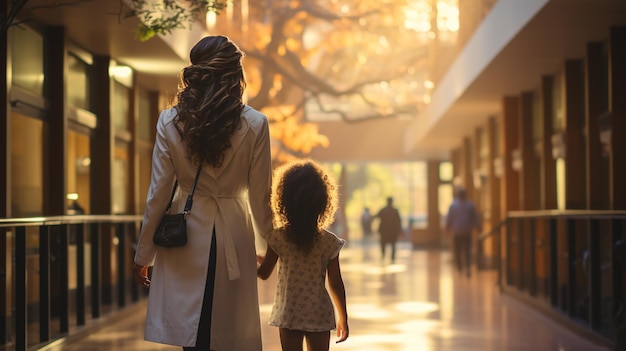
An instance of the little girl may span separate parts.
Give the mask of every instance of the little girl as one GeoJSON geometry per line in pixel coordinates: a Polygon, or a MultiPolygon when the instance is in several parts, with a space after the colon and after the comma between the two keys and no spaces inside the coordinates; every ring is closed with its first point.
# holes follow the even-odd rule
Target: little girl
{"type": "Polygon", "coordinates": [[[266,256],[259,259],[258,277],[265,280],[269,277],[279,257],[278,281],[269,324],[278,327],[283,351],[303,351],[303,339],[307,341],[307,351],[329,351],[330,330],[337,329],[337,343],[347,340],[349,334],[347,315],[345,289],[340,270],[339,251],[346,242],[325,229],[332,221],[337,205],[337,185],[322,169],[320,165],[310,160],[304,160],[287,164],[277,169],[274,175],[271,200],[276,230],[265,238],[268,245],[266,256]],[[333,304],[324,284],[328,272],[329,290],[339,315],[337,322],[335,320],[333,304]]]}

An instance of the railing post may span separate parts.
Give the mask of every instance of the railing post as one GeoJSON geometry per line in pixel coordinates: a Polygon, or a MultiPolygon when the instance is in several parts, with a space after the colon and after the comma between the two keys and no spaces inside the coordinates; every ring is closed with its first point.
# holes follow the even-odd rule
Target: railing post
{"type": "Polygon", "coordinates": [[[623,241],[623,219],[614,219],[611,221],[612,251],[612,266],[613,296],[615,308],[614,309],[614,320],[617,322],[615,326],[615,344],[619,345],[616,350],[622,350],[626,349],[626,302],[624,298],[623,279],[624,270],[626,268],[622,263],[625,259],[622,257],[617,257],[618,250],[616,250],[618,242],[623,241]]]}
{"type": "Polygon", "coordinates": [[[44,342],[50,339],[50,319],[51,315],[50,308],[50,239],[49,226],[44,225],[39,228],[39,330],[39,335],[40,342],[44,342]]]}
{"type": "Polygon", "coordinates": [[[558,249],[558,236],[557,232],[558,228],[556,218],[550,218],[549,222],[549,286],[550,302],[553,307],[557,307],[559,304],[559,294],[560,286],[559,288],[558,265],[558,256],[559,258],[558,249]]]}
{"type": "Polygon", "coordinates": [[[26,232],[25,227],[15,227],[15,287],[12,291],[21,293],[15,293],[15,351],[25,351],[27,348],[27,306],[27,289],[26,244],[26,232]]]}
{"type": "Polygon", "coordinates": [[[118,306],[121,308],[125,306],[126,302],[126,255],[125,232],[125,223],[119,223],[116,225],[117,247],[117,262],[118,270],[117,274],[118,306]]]}
{"type": "Polygon", "coordinates": [[[85,325],[86,320],[85,301],[85,247],[84,224],[75,224],[74,227],[76,230],[76,238],[75,242],[76,248],[76,272],[77,276],[76,299],[76,315],[77,325],[80,326],[85,325]]]}
{"type": "Polygon", "coordinates": [[[530,296],[536,297],[536,279],[537,281],[536,272],[536,246],[535,223],[536,219],[530,217],[528,225],[528,238],[529,250],[528,261],[529,259],[528,270],[529,270],[528,275],[526,282],[527,288],[530,296]]]}
{"type": "Polygon", "coordinates": [[[567,219],[566,222],[567,244],[567,308],[567,314],[571,317],[575,316],[576,310],[576,227],[574,219],[567,219]]]}
{"type": "Polygon", "coordinates": [[[101,307],[101,255],[100,251],[101,245],[101,237],[100,233],[101,225],[97,223],[92,223],[90,228],[91,256],[91,308],[92,318],[96,319],[100,317],[101,307]]]}
{"type": "Polygon", "coordinates": [[[505,281],[505,285],[510,285],[512,281],[511,262],[511,243],[512,229],[514,222],[518,219],[512,219],[510,225],[507,226],[505,233],[505,247],[506,253],[505,251],[506,262],[505,273],[506,277],[505,281]]]}
{"type": "Polygon", "coordinates": [[[69,332],[69,268],[68,249],[69,241],[68,243],[69,225],[63,225],[57,227],[59,231],[58,240],[58,255],[60,272],[59,273],[60,286],[59,297],[59,305],[60,333],[64,334],[69,332]]]}
{"type": "MultiPolygon", "coordinates": [[[[131,251],[131,260],[128,264],[132,266],[134,261],[134,257],[136,249],[135,242],[137,235],[136,230],[137,232],[137,225],[138,224],[134,223],[131,227],[132,232],[131,233],[132,242],[131,243],[132,250],[131,251]]],[[[139,301],[139,285],[135,284],[131,277],[131,298],[133,302],[135,302],[139,301]]]]}
{"type": "Polygon", "coordinates": [[[524,224],[525,218],[518,218],[517,237],[517,242],[518,263],[517,282],[517,286],[520,291],[524,290],[526,288],[525,284],[524,255],[525,238],[524,233],[524,224]]]}
{"type": "Polygon", "coordinates": [[[483,250],[482,248],[484,244],[484,240],[482,241],[479,240],[477,243],[476,251],[476,267],[477,271],[481,270],[484,268],[483,259],[483,250]]]}
{"type": "Polygon", "coordinates": [[[12,267],[12,248],[8,240],[10,230],[7,228],[0,228],[0,306],[0,345],[6,345],[8,340],[7,333],[7,326],[11,324],[6,320],[10,317],[7,308],[9,293],[7,295],[8,287],[12,286],[12,273],[11,275],[12,267]]]}
{"type": "Polygon", "coordinates": [[[497,283],[502,289],[502,276],[503,272],[502,265],[502,232],[508,230],[508,227],[510,220],[507,216],[503,223],[504,229],[501,225],[498,229],[498,233],[494,234],[494,240],[496,241],[495,245],[495,254],[494,252],[495,261],[494,263],[496,267],[497,273],[497,283]]]}
{"type": "Polygon", "coordinates": [[[601,315],[601,299],[600,295],[601,291],[601,273],[600,269],[601,262],[600,257],[601,253],[600,242],[600,222],[596,219],[590,219],[588,222],[588,245],[589,259],[588,263],[589,271],[587,272],[588,276],[588,286],[590,298],[588,309],[589,319],[589,325],[592,330],[595,330],[600,325],[601,315]]]}

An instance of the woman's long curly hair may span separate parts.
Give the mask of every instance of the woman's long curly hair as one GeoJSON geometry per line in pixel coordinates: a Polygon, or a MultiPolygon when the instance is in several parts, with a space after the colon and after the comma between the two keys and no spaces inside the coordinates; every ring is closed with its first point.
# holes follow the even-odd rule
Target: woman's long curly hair
{"type": "Polygon", "coordinates": [[[306,252],[310,251],[319,233],[333,222],[337,207],[338,193],[337,185],[334,179],[325,172],[319,164],[311,160],[302,160],[286,164],[276,169],[273,176],[271,203],[274,215],[274,226],[287,235],[288,241],[293,243],[300,249],[306,252]]]}
{"type": "Polygon", "coordinates": [[[182,70],[180,78],[180,85],[176,100],[177,117],[173,121],[186,147],[187,157],[196,165],[206,162],[215,167],[221,167],[226,150],[231,147],[230,139],[233,134],[241,125],[241,113],[244,106],[242,100],[243,93],[246,86],[241,60],[244,55],[235,44],[224,36],[207,36],[198,42],[192,49],[190,53],[191,65],[182,70]]]}

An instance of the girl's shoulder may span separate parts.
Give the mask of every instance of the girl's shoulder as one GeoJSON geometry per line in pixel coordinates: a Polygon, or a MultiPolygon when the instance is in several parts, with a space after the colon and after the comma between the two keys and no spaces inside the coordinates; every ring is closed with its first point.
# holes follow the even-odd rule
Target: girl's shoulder
{"type": "Polygon", "coordinates": [[[323,230],[320,234],[320,238],[322,243],[322,248],[325,257],[329,260],[334,258],[338,256],[340,251],[344,246],[346,242],[345,240],[339,237],[333,233],[327,230],[323,230]]]}
{"type": "Polygon", "coordinates": [[[266,241],[271,244],[277,244],[285,242],[286,238],[286,234],[284,229],[280,228],[274,228],[269,234],[266,238],[266,241]]]}
{"type": "Polygon", "coordinates": [[[340,238],[335,234],[325,229],[320,232],[320,237],[323,241],[332,243],[336,243],[341,245],[343,246],[344,245],[346,241],[344,239],[340,238]]]}

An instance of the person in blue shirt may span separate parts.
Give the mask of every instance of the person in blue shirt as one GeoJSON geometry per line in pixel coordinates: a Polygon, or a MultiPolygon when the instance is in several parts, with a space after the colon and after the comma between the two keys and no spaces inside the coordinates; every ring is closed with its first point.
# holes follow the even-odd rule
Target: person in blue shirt
{"type": "Polygon", "coordinates": [[[472,233],[474,229],[482,230],[481,222],[478,215],[476,208],[473,202],[467,198],[466,190],[462,188],[457,188],[457,196],[449,208],[448,214],[446,220],[446,230],[453,236],[453,243],[454,261],[457,269],[461,274],[464,270],[469,278],[471,274],[471,255],[472,233]]]}

